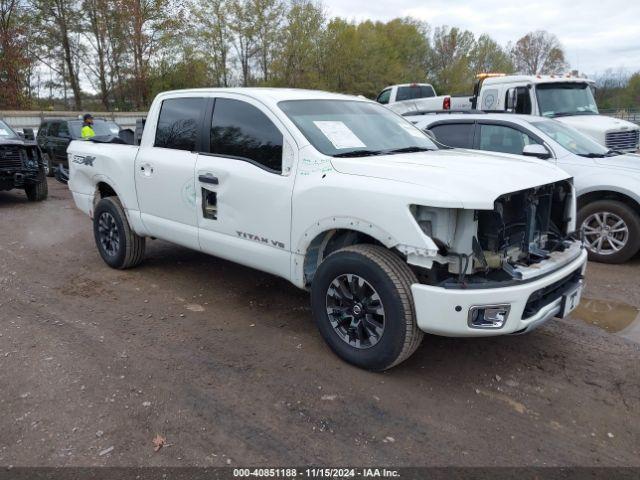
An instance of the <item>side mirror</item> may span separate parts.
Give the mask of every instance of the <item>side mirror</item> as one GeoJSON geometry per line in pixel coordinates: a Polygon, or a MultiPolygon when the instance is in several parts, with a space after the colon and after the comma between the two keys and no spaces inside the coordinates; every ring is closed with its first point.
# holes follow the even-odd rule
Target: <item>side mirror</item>
{"type": "Polygon", "coordinates": [[[35,136],[34,131],[32,128],[23,128],[23,134],[25,139],[28,140],[35,140],[35,136]]]}
{"type": "Polygon", "coordinates": [[[543,145],[537,144],[530,144],[523,147],[522,155],[525,156],[536,157],[542,159],[547,159],[551,157],[550,152],[543,145]]]}

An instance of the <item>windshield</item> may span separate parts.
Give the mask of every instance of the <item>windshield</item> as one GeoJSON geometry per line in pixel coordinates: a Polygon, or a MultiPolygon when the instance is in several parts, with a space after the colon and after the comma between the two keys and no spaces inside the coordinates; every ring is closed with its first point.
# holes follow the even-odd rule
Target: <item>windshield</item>
{"type": "Polygon", "coordinates": [[[278,106],[292,121],[315,148],[322,153],[331,156],[363,156],[379,154],[398,153],[406,151],[437,150],[436,146],[423,132],[401,117],[381,105],[362,101],[336,100],[293,100],[280,102],[278,106]]]}
{"type": "Polygon", "coordinates": [[[576,130],[557,121],[547,120],[531,122],[531,124],[546,134],[563,147],[576,155],[587,156],[604,156],[610,153],[608,149],[593,140],[587,136],[576,130]]]}
{"type": "Polygon", "coordinates": [[[5,139],[17,139],[19,138],[17,134],[13,131],[11,127],[8,126],[5,122],[0,120],[0,138],[5,139]]]}
{"type": "MultiPolygon", "coordinates": [[[[93,128],[96,136],[118,136],[120,129],[118,125],[114,122],[95,119],[94,121],[93,128]]],[[[81,120],[69,122],[71,133],[74,138],[81,138],[81,131],[83,124],[81,120]]]]}
{"type": "Polygon", "coordinates": [[[556,116],[583,115],[598,114],[598,111],[592,90],[587,83],[565,82],[567,83],[550,83],[537,85],[536,89],[539,109],[542,116],[556,117],[556,116]]]}

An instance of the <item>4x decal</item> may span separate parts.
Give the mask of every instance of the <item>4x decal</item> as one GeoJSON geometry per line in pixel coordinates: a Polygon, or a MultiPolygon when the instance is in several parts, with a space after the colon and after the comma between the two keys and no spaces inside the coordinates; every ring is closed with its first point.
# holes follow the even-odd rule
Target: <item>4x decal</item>
{"type": "Polygon", "coordinates": [[[96,159],[96,157],[92,156],[84,156],[74,155],[73,160],[71,160],[75,163],[88,166],[93,166],[93,164],[96,159]]]}

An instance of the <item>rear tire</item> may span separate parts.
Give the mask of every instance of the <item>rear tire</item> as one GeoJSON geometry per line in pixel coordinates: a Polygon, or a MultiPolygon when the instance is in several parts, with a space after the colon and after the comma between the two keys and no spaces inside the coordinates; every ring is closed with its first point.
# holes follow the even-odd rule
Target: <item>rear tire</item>
{"type": "Polygon", "coordinates": [[[612,200],[600,200],[587,204],[578,211],[578,225],[584,236],[589,256],[589,260],[597,262],[615,264],[623,263],[631,259],[640,249],[640,217],[637,212],[623,202],[612,200]]]}
{"type": "Polygon", "coordinates": [[[138,235],[131,229],[121,203],[117,197],[106,197],[99,201],[95,209],[93,222],[94,226],[94,236],[97,248],[102,258],[110,267],[118,269],[126,269],[139,265],[144,258],[145,246],[145,238],[138,235]]]}
{"type": "Polygon", "coordinates": [[[45,200],[48,196],[48,187],[47,178],[42,174],[41,178],[38,182],[25,185],[25,192],[27,197],[29,201],[33,202],[37,202],[45,200]]]}
{"type": "Polygon", "coordinates": [[[419,347],[424,333],[418,328],[410,286],[418,281],[416,276],[405,262],[390,251],[380,246],[362,244],[346,247],[331,254],[318,267],[311,286],[311,303],[314,319],[321,334],[332,350],[342,359],[361,368],[376,371],[386,370],[404,361],[419,347]]]}

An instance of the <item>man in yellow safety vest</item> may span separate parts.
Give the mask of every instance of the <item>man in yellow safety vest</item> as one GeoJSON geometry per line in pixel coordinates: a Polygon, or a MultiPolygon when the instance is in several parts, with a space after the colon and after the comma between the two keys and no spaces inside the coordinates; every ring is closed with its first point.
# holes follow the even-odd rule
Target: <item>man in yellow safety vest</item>
{"type": "Polygon", "coordinates": [[[91,114],[88,113],[83,116],[83,125],[81,131],[81,136],[83,140],[87,140],[95,136],[95,132],[93,128],[94,120],[91,114]]]}

